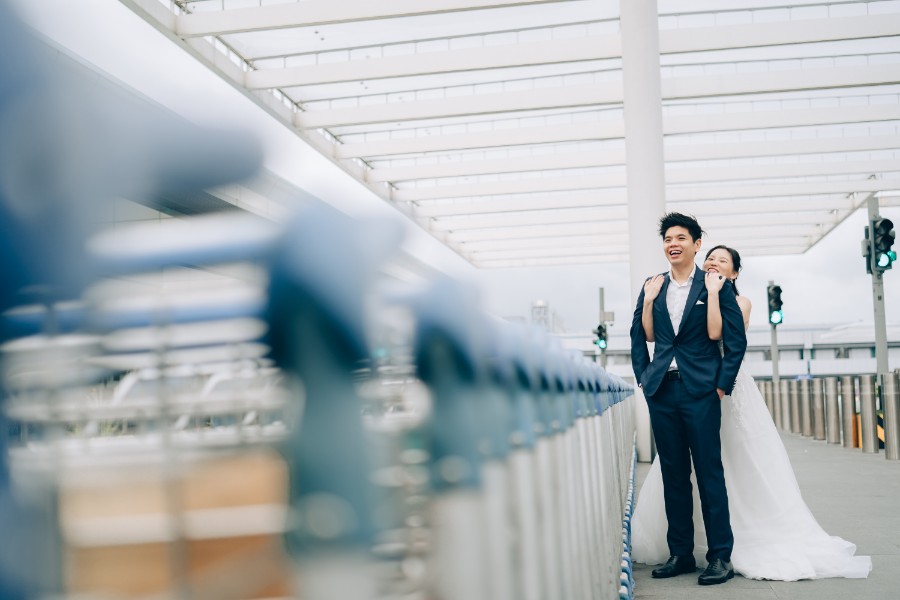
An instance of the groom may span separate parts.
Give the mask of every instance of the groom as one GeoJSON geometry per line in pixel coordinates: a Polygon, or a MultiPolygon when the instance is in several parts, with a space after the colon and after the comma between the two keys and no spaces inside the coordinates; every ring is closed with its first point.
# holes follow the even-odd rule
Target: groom
{"type": "Polygon", "coordinates": [[[632,363],[635,376],[646,397],[663,479],[665,508],[668,522],[667,542],[671,556],[666,563],[652,572],[654,578],[664,578],[695,571],[692,483],[690,479],[692,463],[695,470],[708,546],[706,557],[709,565],[697,580],[702,586],[723,583],[735,575],[730,561],[733,541],[721,454],[720,430],[722,397],[732,391],[746,348],[746,337],[742,316],[731,282],[726,281],[719,293],[723,332],[724,356],[707,332],[707,293],[703,272],[695,264],[695,257],[701,246],[702,229],[694,217],[670,212],[661,218],[659,232],[663,240],[663,249],[671,268],[669,272],[648,280],[638,299],[631,327],[632,363]],[[651,361],[647,341],[655,341],[654,354],[651,361]]]}

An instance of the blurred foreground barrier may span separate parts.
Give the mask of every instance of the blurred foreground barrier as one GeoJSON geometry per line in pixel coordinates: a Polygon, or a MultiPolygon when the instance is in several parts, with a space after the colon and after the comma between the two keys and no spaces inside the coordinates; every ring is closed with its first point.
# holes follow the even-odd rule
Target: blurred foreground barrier
{"type": "Polygon", "coordinates": [[[10,451],[16,492],[50,508],[47,523],[52,523],[48,552],[32,571],[42,575],[44,591],[26,597],[57,593],[120,597],[189,594],[194,597],[260,597],[289,593],[293,588],[293,569],[282,548],[289,478],[288,465],[272,448],[288,434],[283,412],[293,403],[263,344],[265,291],[253,278],[213,278],[201,285],[175,281],[162,285],[155,274],[184,263],[223,268],[236,260],[235,245],[248,260],[268,252],[278,228],[252,218],[230,216],[167,222],[172,227],[139,227],[92,239],[92,257],[97,268],[129,278],[100,280],[88,285],[78,303],[25,307],[5,313],[6,330],[20,333],[3,345],[3,381],[8,394],[5,410],[19,428],[10,451]]]}
{"type": "Polygon", "coordinates": [[[380,266],[400,239],[389,227],[357,223],[326,208],[305,210],[283,227],[245,215],[213,216],[117,231],[91,239],[92,257],[101,272],[117,275],[91,283],[77,302],[19,307],[4,314],[5,330],[17,333],[3,345],[3,380],[10,393],[5,412],[19,424],[12,451],[18,491],[34,506],[47,506],[51,528],[35,538],[44,545],[40,585],[50,593],[121,597],[187,596],[198,598],[394,598],[417,593],[436,598],[606,598],[632,595],[627,531],[633,481],[634,428],[630,386],[548,336],[496,320],[482,313],[460,285],[448,280],[433,281],[424,293],[408,290],[406,300],[369,307],[380,266]],[[160,284],[158,274],[183,263],[231,274],[204,284],[160,284]]]}

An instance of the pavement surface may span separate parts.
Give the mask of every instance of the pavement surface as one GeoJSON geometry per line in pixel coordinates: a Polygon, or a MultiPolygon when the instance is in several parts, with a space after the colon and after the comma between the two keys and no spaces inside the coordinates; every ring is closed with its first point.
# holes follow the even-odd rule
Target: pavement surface
{"type": "MultiPolygon", "coordinates": [[[[900,461],[887,461],[882,450],[877,454],[864,454],[858,449],[850,449],[783,432],[782,437],[794,468],[804,499],[822,527],[829,533],[857,544],[857,555],[872,556],[873,569],[867,579],[825,579],[788,582],[749,580],[737,575],[725,584],[713,586],[698,586],[696,577],[687,574],[667,579],[652,579],[650,566],[635,564],[635,599],[640,600],[706,600],[900,600],[900,461]]],[[[639,463],[636,472],[636,485],[638,492],[649,469],[649,463],[639,463]]]]}

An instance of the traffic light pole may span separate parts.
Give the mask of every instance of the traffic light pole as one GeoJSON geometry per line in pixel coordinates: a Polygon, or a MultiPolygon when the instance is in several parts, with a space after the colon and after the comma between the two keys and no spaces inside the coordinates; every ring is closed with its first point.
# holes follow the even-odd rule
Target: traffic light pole
{"type": "MultiPolygon", "coordinates": [[[[604,292],[604,287],[599,287],[599,323],[604,324],[606,321],[605,303],[604,292]]],[[[606,349],[598,348],[600,355],[600,364],[605,370],[607,365],[607,360],[606,349]]]]}
{"type": "MultiPolygon", "coordinates": [[[[888,352],[886,330],[886,320],[884,298],[883,271],[872,267],[872,283],[876,353],[877,384],[880,389],[888,372],[888,352]]],[[[879,205],[877,195],[873,193],[867,197],[868,211],[868,219],[871,224],[879,215],[879,205]]],[[[870,260],[874,260],[874,250],[872,246],[874,235],[870,234],[869,242],[870,246],[870,260]]]]}
{"type": "MultiPolygon", "coordinates": [[[[771,339],[771,346],[770,350],[772,367],[773,395],[773,405],[776,424],[781,425],[781,417],[782,413],[780,391],[779,362],[779,357],[777,339],[777,327],[770,319],[771,339]]],[[[769,287],[774,286],[774,281],[769,280],[769,287]]]]}

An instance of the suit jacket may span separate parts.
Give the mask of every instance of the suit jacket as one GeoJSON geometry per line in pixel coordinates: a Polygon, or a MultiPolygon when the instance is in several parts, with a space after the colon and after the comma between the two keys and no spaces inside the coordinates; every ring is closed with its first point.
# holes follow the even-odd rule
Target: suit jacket
{"type": "Polygon", "coordinates": [[[667,309],[666,295],[670,279],[668,272],[658,296],[652,304],[655,344],[652,361],[649,355],[646,337],[642,324],[644,290],[640,292],[631,327],[632,364],[636,379],[643,389],[646,396],[651,396],[657,392],[674,356],[684,385],[691,394],[698,397],[714,392],[718,387],[731,394],[747,345],[743,319],[732,283],[728,280],[718,294],[722,316],[724,353],[720,352],[717,341],[709,340],[707,326],[707,293],[704,280],[705,273],[695,266],[695,273],[677,336],[667,309]]]}

